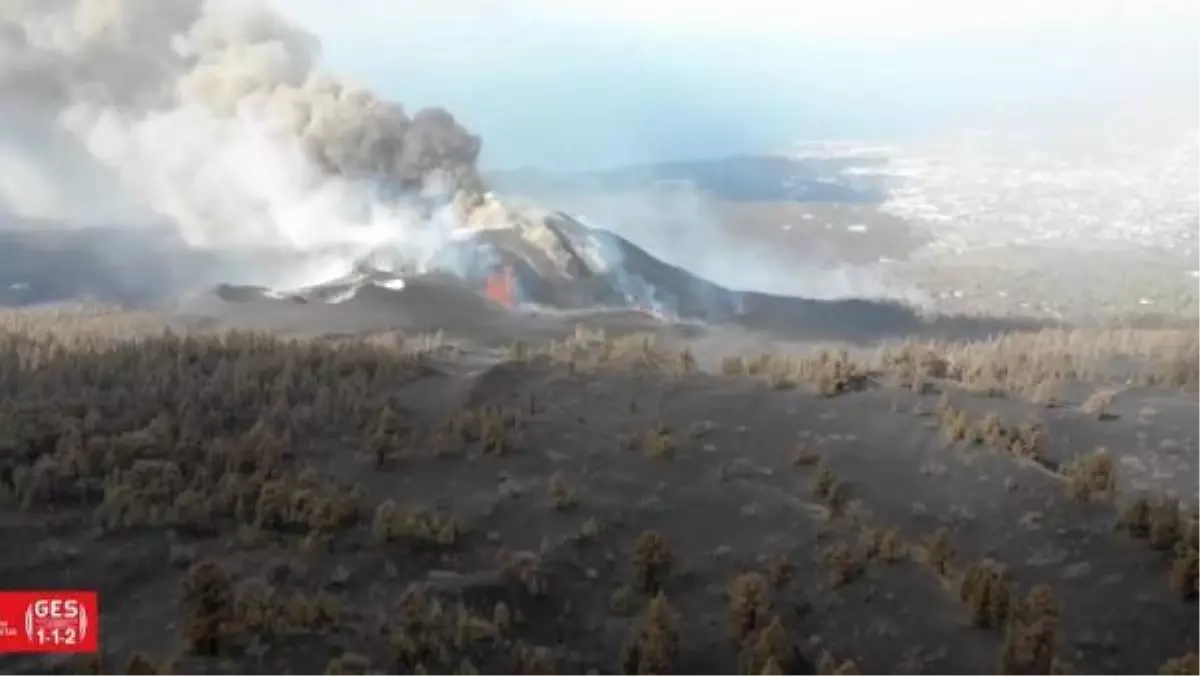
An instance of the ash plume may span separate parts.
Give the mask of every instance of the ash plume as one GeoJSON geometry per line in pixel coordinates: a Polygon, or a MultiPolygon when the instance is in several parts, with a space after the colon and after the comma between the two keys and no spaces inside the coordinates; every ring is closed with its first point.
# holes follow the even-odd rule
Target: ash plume
{"type": "MultiPolygon", "coordinates": [[[[658,314],[727,318],[745,311],[742,294],[685,270],[734,249],[713,236],[701,205],[682,210],[688,228],[669,237],[691,242],[671,266],[614,232],[602,234],[567,215],[515,210],[488,194],[477,169],[481,141],[442,108],[407,112],[402,105],[320,70],[320,42],[259,0],[8,0],[0,6],[0,270],[21,284],[41,274],[34,287],[54,287],[60,297],[101,287],[123,299],[176,301],[226,283],[288,289],[304,288],[350,274],[362,260],[407,273],[448,272],[479,291],[498,265],[515,266],[514,287],[530,302],[555,308],[606,305],[646,308],[658,314]],[[11,237],[14,225],[39,235],[11,237]],[[55,256],[25,256],[35,249],[55,251],[55,256]]],[[[771,278],[796,277],[797,269],[780,269],[771,278]]]]}
{"type": "Polygon", "coordinates": [[[350,248],[351,256],[386,243],[416,250],[429,247],[436,230],[423,206],[483,190],[476,166],[481,144],[444,109],[426,109],[410,114],[401,105],[317,70],[320,43],[260,2],[242,0],[7,0],[0,8],[0,164],[0,212],[43,219],[38,223],[99,221],[127,225],[135,221],[170,224],[189,247],[314,252],[330,247],[350,248]],[[76,142],[72,152],[63,152],[64,136],[76,142]],[[49,137],[55,137],[56,153],[47,152],[49,137]],[[82,200],[92,200],[89,210],[75,207],[82,200]]]}

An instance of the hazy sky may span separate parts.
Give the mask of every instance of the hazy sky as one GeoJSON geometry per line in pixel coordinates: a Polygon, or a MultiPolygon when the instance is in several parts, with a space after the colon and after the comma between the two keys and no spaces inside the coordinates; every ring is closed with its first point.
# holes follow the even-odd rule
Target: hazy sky
{"type": "Polygon", "coordinates": [[[1175,113],[1195,124],[1200,76],[1200,11],[1195,0],[785,0],[338,0],[276,0],[287,13],[324,40],[326,65],[410,106],[443,104],[483,137],[485,166],[596,167],[628,162],[706,156],[783,147],[797,140],[846,139],[884,140],[1018,115],[1033,118],[1054,114],[1081,119],[1102,115],[1118,104],[1175,113]]]}

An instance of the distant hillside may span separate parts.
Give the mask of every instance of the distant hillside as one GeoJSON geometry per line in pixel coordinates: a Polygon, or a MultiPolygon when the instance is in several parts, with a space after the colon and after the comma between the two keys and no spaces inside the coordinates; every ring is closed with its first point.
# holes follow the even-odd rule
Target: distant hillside
{"type": "Polygon", "coordinates": [[[734,202],[777,202],[782,201],[872,204],[883,201],[885,193],[883,184],[874,176],[846,175],[847,168],[877,165],[881,160],[870,158],[794,158],[779,156],[736,156],[726,158],[637,165],[614,169],[578,172],[555,172],[532,168],[492,172],[486,175],[490,185],[499,192],[525,195],[530,197],[555,196],[582,196],[642,190],[664,184],[687,183],[717,198],[734,202]]]}

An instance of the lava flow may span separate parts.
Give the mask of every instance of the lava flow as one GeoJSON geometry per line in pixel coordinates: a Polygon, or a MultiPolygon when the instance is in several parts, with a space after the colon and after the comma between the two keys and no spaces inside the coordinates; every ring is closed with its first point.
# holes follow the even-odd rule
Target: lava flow
{"type": "Polygon", "coordinates": [[[514,295],[514,274],[513,269],[511,265],[504,267],[502,271],[489,275],[485,283],[484,295],[491,300],[507,308],[512,308],[516,306],[514,295]]]}

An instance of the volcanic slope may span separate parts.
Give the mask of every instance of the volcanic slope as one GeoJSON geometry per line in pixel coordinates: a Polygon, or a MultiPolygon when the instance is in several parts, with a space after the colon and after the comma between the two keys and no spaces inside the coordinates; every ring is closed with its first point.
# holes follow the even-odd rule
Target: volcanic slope
{"type": "Polygon", "coordinates": [[[574,322],[604,328],[617,334],[631,330],[660,330],[669,334],[692,335],[725,330],[741,331],[765,341],[836,340],[862,343],[916,334],[959,337],[981,337],[998,332],[1034,326],[1027,321],[954,318],[925,319],[899,302],[866,299],[820,300],[772,295],[726,288],[657,259],[619,235],[584,225],[564,213],[512,208],[490,199],[467,214],[464,227],[429,259],[415,266],[432,272],[388,272],[361,260],[347,276],[298,290],[273,290],[262,287],[223,285],[182,305],[185,315],[224,327],[280,330],[295,335],[347,334],[367,330],[442,331],[471,342],[496,345],[514,341],[537,342],[570,330],[574,322]],[[483,297],[488,278],[506,269],[512,276],[515,313],[483,297]]]}
{"type": "Polygon", "coordinates": [[[13,542],[0,559],[0,576],[10,588],[98,588],[104,653],[99,660],[5,656],[6,672],[174,673],[996,673],[1194,673],[1196,656],[1197,337],[1192,332],[1044,331],[977,343],[905,343],[853,363],[836,350],[803,357],[732,357],[705,373],[690,352],[664,349],[649,336],[614,339],[584,331],[552,344],[485,351],[391,331],[347,339],[291,340],[253,333],[163,333],[156,316],[6,311],[0,342],[0,412],[7,423],[0,449],[0,518],[13,542]]]}

